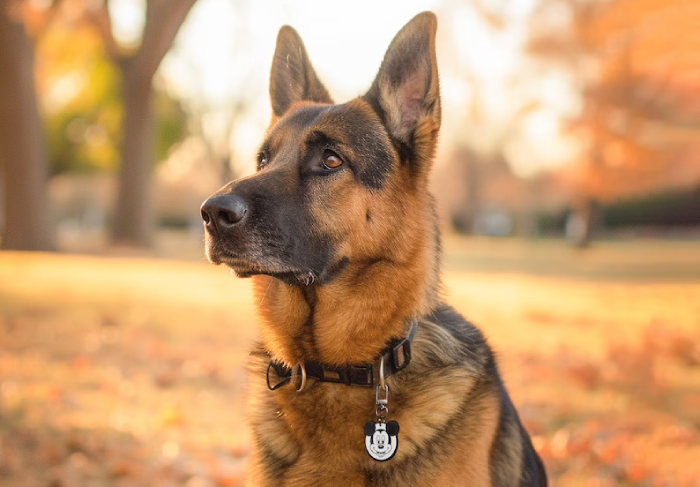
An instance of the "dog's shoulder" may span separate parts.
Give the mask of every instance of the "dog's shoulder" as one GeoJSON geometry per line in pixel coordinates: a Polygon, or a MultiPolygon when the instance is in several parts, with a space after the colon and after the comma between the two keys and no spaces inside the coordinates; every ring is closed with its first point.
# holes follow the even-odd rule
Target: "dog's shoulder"
{"type": "Polygon", "coordinates": [[[415,356],[419,363],[417,368],[436,368],[455,367],[462,368],[476,375],[496,375],[495,357],[488,343],[481,330],[461,315],[449,305],[442,303],[429,314],[420,318],[418,324],[418,332],[413,345],[415,356]]]}
{"type": "Polygon", "coordinates": [[[430,405],[425,411],[425,421],[433,424],[435,430],[441,430],[446,425],[453,425],[471,415],[481,416],[486,403],[492,404],[498,412],[501,404],[500,391],[501,382],[497,369],[494,355],[481,331],[446,304],[441,304],[430,313],[421,317],[418,321],[417,333],[411,345],[411,362],[401,373],[391,377],[393,389],[416,418],[421,404],[430,405]],[[435,414],[439,408],[441,414],[435,414]]]}

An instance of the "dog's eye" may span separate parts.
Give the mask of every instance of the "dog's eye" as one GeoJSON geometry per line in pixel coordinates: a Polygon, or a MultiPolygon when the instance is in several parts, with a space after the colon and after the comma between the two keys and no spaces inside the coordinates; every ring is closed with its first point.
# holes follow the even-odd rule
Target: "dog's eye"
{"type": "Polygon", "coordinates": [[[257,157],[257,163],[258,169],[262,169],[266,164],[267,166],[268,160],[267,156],[264,152],[260,152],[257,157]]]}
{"type": "Polygon", "coordinates": [[[326,150],[323,155],[322,162],[322,166],[326,169],[335,169],[341,166],[343,162],[341,158],[337,154],[330,150],[326,150]]]}

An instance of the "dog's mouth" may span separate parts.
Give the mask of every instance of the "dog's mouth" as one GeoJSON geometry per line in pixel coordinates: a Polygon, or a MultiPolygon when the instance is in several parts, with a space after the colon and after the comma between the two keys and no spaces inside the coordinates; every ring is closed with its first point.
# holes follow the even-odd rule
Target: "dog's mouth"
{"type": "Polygon", "coordinates": [[[250,226],[243,231],[233,232],[222,236],[205,226],[205,253],[208,260],[215,265],[227,265],[236,276],[243,278],[259,275],[266,275],[279,279],[288,284],[305,286],[322,284],[333,278],[348,263],[348,259],[343,257],[335,263],[327,245],[323,245],[323,238],[311,238],[307,236],[292,238],[275,228],[260,225],[262,229],[250,226]]]}
{"type": "Polygon", "coordinates": [[[318,279],[317,273],[309,269],[301,269],[284,264],[271,257],[259,256],[253,257],[234,253],[227,249],[216,246],[213,248],[207,247],[206,253],[207,258],[212,264],[219,265],[223,264],[233,271],[236,276],[242,278],[246,278],[258,275],[267,275],[281,280],[289,284],[295,284],[310,285],[316,283],[318,279]]]}

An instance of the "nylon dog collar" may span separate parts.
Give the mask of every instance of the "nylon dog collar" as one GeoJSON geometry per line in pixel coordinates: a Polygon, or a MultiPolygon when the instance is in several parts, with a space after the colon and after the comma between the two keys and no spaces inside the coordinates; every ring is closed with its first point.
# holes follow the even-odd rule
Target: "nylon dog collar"
{"type": "Polygon", "coordinates": [[[401,371],[411,362],[411,343],[415,336],[417,329],[417,320],[413,319],[408,334],[405,338],[398,340],[393,340],[381,353],[376,362],[359,365],[333,366],[312,361],[290,367],[274,361],[270,361],[267,370],[266,379],[269,390],[275,390],[294,380],[296,389],[299,393],[304,390],[307,379],[313,379],[320,382],[328,382],[371,387],[378,383],[380,372],[380,364],[383,364],[383,378],[387,377],[401,371]]]}

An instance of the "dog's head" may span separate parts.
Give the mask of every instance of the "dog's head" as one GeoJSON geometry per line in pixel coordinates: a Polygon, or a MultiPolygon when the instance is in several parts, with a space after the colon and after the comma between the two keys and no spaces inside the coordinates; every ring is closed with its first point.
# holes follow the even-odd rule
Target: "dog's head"
{"type": "Polygon", "coordinates": [[[404,258],[411,240],[420,238],[433,223],[425,186],[440,124],[440,103],[435,48],[436,16],[426,11],[413,19],[394,37],[371,88],[365,95],[344,104],[335,105],[312,67],[300,37],[291,27],[285,26],[279,32],[270,78],[270,92],[273,114],[269,130],[260,148],[256,173],[228,184],[204,202],[201,211],[204,222],[206,255],[212,263],[229,265],[239,276],[266,274],[292,284],[320,284],[334,278],[347,264],[404,258]]]}

